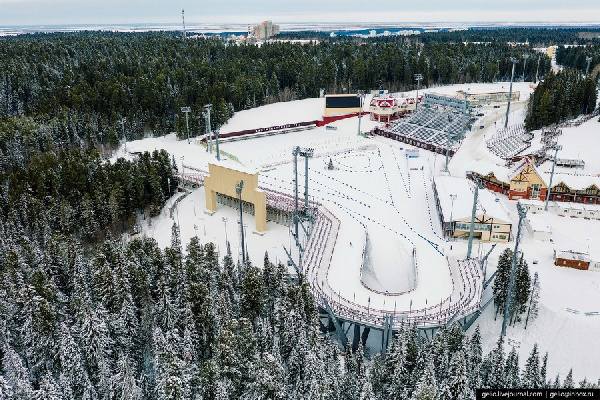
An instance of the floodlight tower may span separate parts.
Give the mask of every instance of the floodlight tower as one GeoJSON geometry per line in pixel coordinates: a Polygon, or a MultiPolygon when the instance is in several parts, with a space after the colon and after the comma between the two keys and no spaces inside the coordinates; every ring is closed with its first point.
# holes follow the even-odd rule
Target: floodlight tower
{"type": "Polygon", "coordinates": [[[509,93],[506,115],[504,127],[507,128],[508,124],[508,120],[512,95],[512,88],[515,70],[515,66],[518,61],[515,57],[511,57],[510,61],[513,63],[511,77],[509,93]]]}
{"type": "Polygon", "coordinates": [[[421,74],[416,74],[415,73],[414,78],[417,82],[417,88],[415,100],[415,111],[417,111],[418,105],[418,94],[420,83],[423,79],[423,75],[421,74]]]}
{"type": "Polygon", "coordinates": [[[471,258],[472,245],[474,234],[474,226],[477,208],[478,192],[480,187],[480,183],[478,178],[474,177],[474,182],[475,186],[473,203],[471,219],[470,225],[468,245],[468,249],[466,258],[469,259],[471,258]]]}
{"type": "Polygon", "coordinates": [[[586,68],[586,77],[588,77],[589,73],[590,64],[592,60],[592,57],[588,56],[586,56],[587,67],[586,68]]]}
{"type": "Polygon", "coordinates": [[[293,148],[292,154],[294,157],[294,192],[295,204],[293,220],[294,220],[295,232],[294,230],[296,242],[299,243],[299,231],[298,227],[299,219],[298,211],[299,213],[298,198],[298,183],[297,162],[297,158],[301,148],[297,146],[293,148]]]}
{"type": "Polygon", "coordinates": [[[556,145],[552,147],[555,151],[554,159],[553,160],[553,164],[551,172],[551,175],[548,188],[547,188],[544,211],[545,210],[546,212],[548,209],[548,203],[550,195],[550,190],[552,186],[553,177],[556,163],[557,159],[557,154],[559,150],[563,150],[561,145],[556,145]]]}
{"type": "Polygon", "coordinates": [[[304,194],[305,198],[304,210],[305,216],[307,215],[308,205],[309,194],[308,189],[308,159],[312,157],[313,157],[314,152],[314,148],[304,148],[299,150],[299,155],[305,158],[305,190],[304,194]]]}
{"type": "Polygon", "coordinates": [[[536,75],[535,77],[536,79],[535,83],[539,82],[539,66],[541,58],[541,56],[538,56],[537,66],[536,71],[536,75]]]}
{"type": "Polygon", "coordinates": [[[185,113],[186,117],[186,122],[187,140],[188,144],[190,143],[189,132],[188,115],[191,111],[191,108],[188,106],[184,107],[181,107],[181,112],[185,113]]]}
{"type": "Polygon", "coordinates": [[[526,66],[527,59],[531,56],[528,54],[523,54],[522,56],[524,60],[524,66],[522,76],[522,81],[525,82],[526,66]]]}
{"type": "Polygon", "coordinates": [[[510,307],[512,301],[513,289],[515,278],[516,267],[518,255],[518,251],[519,243],[521,238],[521,234],[522,224],[527,212],[527,208],[523,207],[519,202],[517,208],[519,215],[519,220],[517,234],[515,241],[515,248],[513,254],[510,275],[509,282],[505,298],[504,313],[502,328],[502,336],[506,336],[506,328],[509,317],[509,313],[510,307]]]}
{"type": "Polygon", "coordinates": [[[182,14],[183,30],[183,34],[182,39],[184,39],[185,41],[186,35],[185,21],[184,14],[184,9],[182,9],[182,14]]]}
{"type": "Polygon", "coordinates": [[[457,194],[450,194],[451,203],[451,207],[450,224],[451,224],[450,231],[450,235],[452,236],[454,232],[454,229],[452,229],[453,225],[453,204],[454,202],[457,198],[457,194]]]}
{"type": "Polygon", "coordinates": [[[206,142],[207,140],[207,152],[211,152],[212,154],[212,138],[211,129],[210,112],[212,108],[212,104],[208,104],[203,106],[203,112],[205,120],[206,142]]]}
{"type": "Polygon", "coordinates": [[[363,104],[364,92],[363,90],[359,90],[357,91],[357,95],[359,98],[359,102],[360,106],[359,110],[358,129],[358,135],[361,136],[361,123],[363,104]]]}
{"type": "MultiPolygon", "coordinates": [[[[446,150],[446,154],[445,167],[444,171],[448,173],[449,154],[450,146],[453,141],[451,139],[451,134],[450,127],[448,127],[447,137],[446,150]]],[[[450,123],[452,122],[452,118],[449,114],[448,117],[448,122],[450,123]]]]}
{"type": "Polygon", "coordinates": [[[124,117],[120,120],[120,124],[122,125],[122,133],[124,144],[124,148],[126,152],[126,140],[125,131],[124,127],[125,127],[126,118],[124,117]]]}
{"type": "Polygon", "coordinates": [[[219,162],[220,160],[220,155],[219,144],[219,140],[220,126],[217,126],[214,132],[215,136],[216,150],[216,157],[219,162]]]}
{"type": "Polygon", "coordinates": [[[239,203],[240,225],[241,239],[241,243],[242,261],[244,265],[246,261],[245,246],[244,230],[243,219],[243,213],[242,196],[242,192],[244,184],[244,180],[240,180],[236,185],[236,194],[238,195],[239,203]]]}

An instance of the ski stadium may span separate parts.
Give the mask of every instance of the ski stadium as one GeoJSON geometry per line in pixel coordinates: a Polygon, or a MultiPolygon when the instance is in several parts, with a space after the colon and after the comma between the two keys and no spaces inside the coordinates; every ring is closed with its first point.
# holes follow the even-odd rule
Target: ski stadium
{"type": "MultiPolygon", "coordinates": [[[[523,131],[523,112],[530,90],[526,83],[518,84],[521,96],[508,117],[508,128],[503,128],[506,108],[485,105],[474,108],[475,118],[465,109],[421,105],[414,114],[383,124],[368,118],[368,113],[337,119],[322,125],[324,99],[313,99],[275,104],[237,113],[220,131],[225,139],[228,133],[244,132],[220,143],[220,162],[211,141],[199,137],[189,144],[170,135],[127,143],[127,150],[131,152],[163,148],[173,154],[184,186],[158,219],[146,222],[141,233],[168,245],[171,224],[179,223],[183,243],[193,236],[216,243],[222,252],[228,242],[241,261],[243,251],[254,264],[260,265],[266,251],[270,258],[287,264],[292,275],[307,282],[320,307],[321,330],[357,347],[360,340],[373,351],[385,351],[393,331],[402,326],[416,325],[422,334],[431,337],[437,329],[457,322],[465,331],[475,324],[481,325],[484,339],[495,337],[499,328],[495,319],[491,286],[498,257],[504,247],[514,248],[514,239],[508,243],[497,243],[448,238],[443,233],[433,188],[434,177],[444,175],[465,178],[472,162],[487,163],[501,169],[509,159],[528,151],[534,135],[523,131]],[[228,194],[217,194],[216,211],[208,210],[205,183],[212,164],[231,170],[233,180],[239,172],[257,174],[257,190],[266,196],[266,230],[254,230],[257,205],[228,194]],[[239,203],[244,211],[240,224],[239,203]],[[242,233],[246,238],[244,249],[241,244],[242,233]]],[[[590,308],[600,286],[600,273],[583,278],[553,267],[551,251],[523,233],[523,253],[546,280],[572,282],[574,287],[560,300],[553,288],[543,295],[541,318],[544,331],[518,332],[511,339],[527,353],[536,341],[548,347],[557,334],[549,326],[572,316],[563,310],[590,308]],[[574,289],[592,281],[590,292],[574,289]]],[[[518,215],[515,204],[500,194],[493,194],[512,220],[511,238],[517,236],[518,215]]],[[[581,236],[581,226],[571,221],[561,223],[566,236],[581,236]]],[[[584,330],[593,327],[592,317],[580,318],[575,325],[584,330]]],[[[450,96],[461,86],[435,89],[450,96]]],[[[573,347],[565,358],[578,357],[578,346],[573,347]]],[[[591,359],[584,367],[589,370],[599,365],[591,359]]],[[[562,358],[550,367],[560,372],[562,358]]],[[[499,91],[499,85],[490,85],[490,91],[499,91]]],[[[570,336],[560,324],[561,335],[570,336]]]]}

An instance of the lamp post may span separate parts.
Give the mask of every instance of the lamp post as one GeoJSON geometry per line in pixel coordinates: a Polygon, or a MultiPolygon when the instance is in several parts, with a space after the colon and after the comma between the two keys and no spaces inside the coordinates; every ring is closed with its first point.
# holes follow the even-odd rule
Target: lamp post
{"type": "Polygon", "coordinates": [[[211,152],[212,154],[212,136],[211,131],[210,112],[212,108],[212,104],[208,104],[203,106],[204,115],[205,119],[205,128],[206,136],[207,152],[211,152]]]}
{"type": "Polygon", "coordinates": [[[240,180],[236,185],[236,192],[238,196],[239,200],[240,227],[241,237],[241,245],[242,259],[242,263],[245,264],[246,260],[245,247],[244,228],[243,221],[243,217],[242,196],[242,192],[244,184],[244,180],[240,180]]]}
{"type": "Polygon", "coordinates": [[[182,185],[185,190],[185,171],[184,160],[184,156],[181,156],[180,159],[182,162],[182,185]]]}
{"type": "Polygon", "coordinates": [[[522,81],[525,82],[526,66],[527,59],[531,56],[528,54],[523,54],[524,64],[523,72],[522,77],[522,81]]]}
{"type": "Polygon", "coordinates": [[[360,106],[359,111],[358,135],[361,136],[361,120],[362,116],[363,102],[364,92],[363,90],[359,90],[358,89],[357,94],[359,98],[359,102],[360,106]]]}
{"type": "Polygon", "coordinates": [[[217,126],[214,132],[215,136],[216,150],[216,157],[219,162],[220,160],[220,155],[219,142],[219,138],[220,128],[221,127],[217,126]]]}
{"type": "Polygon", "coordinates": [[[508,102],[506,114],[504,127],[507,128],[508,122],[508,118],[510,110],[510,107],[512,95],[512,88],[514,76],[515,68],[515,64],[519,62],[518,61],[515,57],[511,58],[511,62],[513,63],[511,77],[508,102]]]}
{"type": "Polygon", "coordinates": [[[450,230],[451,236],[453,233],[453,204],[457,197],[457,194],[450,194],[451,202],[451,208],[450,225],[451,229],[450,230]]]}
{"type": "Polygon", "coordinates": [[[592,57],[588,56],[586,58],[587,65],[586,70],[586,79],[589,75],[589,72],[590,64],[592,60],[592,57]]]}
{"type": "Polygon", "coordinates": [[[120,124],[122,125],[122,135],[124,143],[124,148],[126,152],[126,139],[124,125],[125,127],[126,118],[124,117],[120,120],[120,124]]]}
{"type": "Polygon", "coordinates": [[[228,218],[224,217],[222,217],[222,221],[224,222],[225,233],[226,243],[227,246],[228,241],[227,230],[227,226],[228,218]]]}
{"type": "MultiPolygon", "coordinates": [[[[449,172],[448,167],[450,146],[452,142],[451,137],[451,131],[452,130],[448,129],[447,136],[446,150],[445,167],[445,172],[449,172]]],[[[449,124],[452,122],[452,118],[449,114],[448,117],[449,124]]]]}
{"type": "Polygon", "coordinates": [[[547,189],[545,203],[544,211],[548,211],[548,203],[550,195],[550,191],[552,186],[553,177],[556,163],[558,151],[562,149],[562,145],[556,145],[552,147],[555,151],[551,173],[551,175],[549,185],[547,189]]]}
{"type": "Polygon", "coordinates": [[[188,106],[184,107],[181,107],[181,112],[185,113],[186,117],[186,122],[187,140],[188,144],[190,143],[189,132],[188,115],[191,111],[191,108],[188,106]]]}

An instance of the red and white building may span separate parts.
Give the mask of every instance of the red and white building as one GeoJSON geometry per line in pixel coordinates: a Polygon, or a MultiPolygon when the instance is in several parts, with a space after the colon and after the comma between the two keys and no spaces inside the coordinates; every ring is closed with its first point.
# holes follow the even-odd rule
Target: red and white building
{"type": "MultiPolygon", "coordinates": [[[[370,100],[369,111],[371,115],[371,120],[376,120],[379,122],[388,122],[404,113],[414,110],[417,100],[415,97],[407,97],[399,98],[387,95],[375,96],[370,100]]],[[[418,103],[420,104],[424,96],[419,94],[418,103]]]]}

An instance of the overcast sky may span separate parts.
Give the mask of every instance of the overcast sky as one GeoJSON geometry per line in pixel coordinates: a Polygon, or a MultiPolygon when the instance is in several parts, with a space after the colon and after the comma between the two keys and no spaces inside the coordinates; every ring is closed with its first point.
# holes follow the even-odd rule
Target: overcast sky
{"type": "Polygon", "coordinates": [[[276,23],[307,22],[371,22],[376,23],[429,22],[571,22],[600,23],[600,0],[503,0],[499,1],[481,0],[395,0],[379,1],[357,0],[246,0],[242,1],[218,0],[214,1],[170,0],[0,0],[0,26],[76,24],[181,23],[181,10],[185,9],[186,23],[193,24],[216,23],[255,23],[269,18],[276,23]]]}

